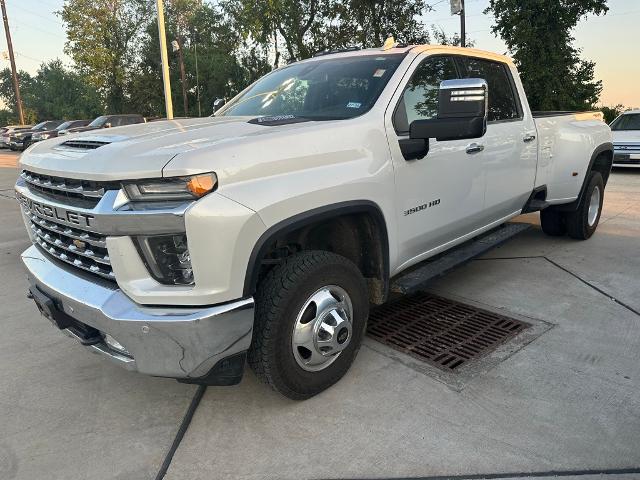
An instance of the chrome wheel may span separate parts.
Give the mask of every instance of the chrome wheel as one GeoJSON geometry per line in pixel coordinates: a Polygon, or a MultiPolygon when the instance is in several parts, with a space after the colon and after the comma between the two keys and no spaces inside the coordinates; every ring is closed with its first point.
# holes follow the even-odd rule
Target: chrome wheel
{"type": "Polygon", "coordinates": [[[294,357],[299,366],[305,370],[313,372],[322,370],[330,366],[349,345],[352,337],[353,306],[350,297],[344,289],[335,285],[331,285],[320,288],[305,301],[297,316],[294,326],[292,337],[292,348],[294,357]]]}
{"type": "Polygon", "coordinates": [[[588,211],[587,219],[589,227],[593,227],[597,220],[600,208],[601,194],[600,189],[597,185],[593,191],[591,195],[588,211]]]}

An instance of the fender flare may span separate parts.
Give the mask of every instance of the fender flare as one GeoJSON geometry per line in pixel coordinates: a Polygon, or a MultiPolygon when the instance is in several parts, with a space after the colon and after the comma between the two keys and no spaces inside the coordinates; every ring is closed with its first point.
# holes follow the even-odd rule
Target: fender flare
{"type": "Polygon", "coordinates": [[[382,273],[385,295],[388,291],[389,281],[389,242],[386,222],[381,209],[376,203],[366,200],[354,200],[324,206],[300,213],[281,221],[270,227],[259,237],[252,250],[247,266],[245,277],[243,293],[244,297],[253,296],[256,290],[261,266],[260,260],[264,257],[268,249],[277,238],[304,227],[318,222],[352,214],[365,213],[370,214],[374,221],[380,235],[382,262],[382,273]]]}
{"type": "Polygon", "coordinates": [[[612,166],[614,146],[612,142],[607,142],[596,147],[592,155],[577,199],[570,203],[554,206],[559,211],[576,211],[584,195],[585,190],[586,190],[590,172],[592,171],[596,160],[602,153],[611,151],[611,160],[609,164],[609,170],[604,180],[606,186],[608,178],[608,173],[610,173],[612,166]]]}

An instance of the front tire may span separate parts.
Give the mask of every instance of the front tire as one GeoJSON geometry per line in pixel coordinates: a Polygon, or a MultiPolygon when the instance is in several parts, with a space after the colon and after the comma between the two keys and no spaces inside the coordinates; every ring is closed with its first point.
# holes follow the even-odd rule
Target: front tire
{"type": "Polygon", "coordinates": [[[577,210],[573,212],[567,212],[565,217],[568,235],[572,238],[579,240],[585,240],[591,237],[597,228],[601,214],[604,197],[604,183],[602,175],[598,172],[592,172],[589,178],[586,189],[577,210]]]}
{"type": "Polygon", "coordinates": [[[294,400],[303,400],[318,394],[338,381],[349,369],[360,347],[365,330],[369,306],[367,287],[363,277],[357,266],[344,257],[326,251],[308,251],[293,255],[272,270],[260,284],[256,296],[256,316],[252,344],[248,354],[248,363],[259,379],[280,393],[294,400]]]}

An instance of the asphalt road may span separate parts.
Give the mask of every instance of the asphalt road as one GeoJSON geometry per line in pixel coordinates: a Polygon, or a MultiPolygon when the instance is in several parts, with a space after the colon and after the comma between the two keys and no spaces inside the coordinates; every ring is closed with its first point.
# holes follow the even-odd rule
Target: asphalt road
{"type": "MultiPolygon", "coordinates": [[[[534,478],[555,478],[556,474],[579,480],[640,478],[640,256],[640,171],[615,171],[607,189],[604,212],[597,234],[587,242],[546,237],[537,226],[477,261],[448,275],[433,290],[551,326],[539,338],[498,364],[465,379],[455,388],[368,338],[350,373],[333,388],[306,402],[291,402],[264,388],[249,371],[239,387],[208,388],[164,478],[174,480],[422,477],[506,473],[498,478],[522,478],[525,473],[539,472],[534,478]]],[[[54,330],[25,295],[26,285],[18,255],[29,244],[11,188],[17,173],[14,154],[0,154],[0,300],[3,328],[0,340],[0,480],[66,479],[155,479],[197,388],[169,380],[146,377],[117,368],[54,330]]],[[[536,224],[538,215],[526,215],[519,220],[536,224]]]]}

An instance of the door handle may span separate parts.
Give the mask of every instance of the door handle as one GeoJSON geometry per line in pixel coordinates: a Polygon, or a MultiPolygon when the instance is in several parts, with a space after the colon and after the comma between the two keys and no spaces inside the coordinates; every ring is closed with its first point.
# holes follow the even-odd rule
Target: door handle
{"type": "Polygon", "coordinates": [[[527,143],[534,141],[536,139],[536,135],[532,134],[527,134],[523,139],[524,142],[527,143]]]}
{"type": "Polygon", "coordinates": [[[485,148],[484,145],[479,144],[475,143],[473,143],[468,146],[467,145],[466,152],[468,154],[473,154],[482,152],[485,148]]]}

